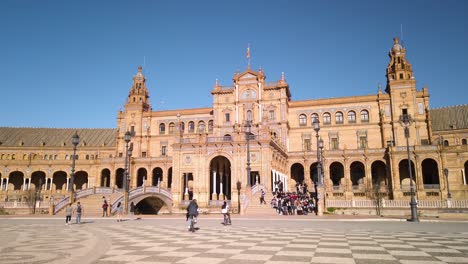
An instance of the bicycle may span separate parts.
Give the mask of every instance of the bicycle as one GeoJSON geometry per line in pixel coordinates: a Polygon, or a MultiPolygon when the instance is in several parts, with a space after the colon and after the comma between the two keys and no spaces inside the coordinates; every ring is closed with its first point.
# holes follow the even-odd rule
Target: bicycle
{"type": "Polygon", "coordinates": [[[189,217],[190,221],[189,231],[191,232],[195,232],[195,226],[196,220],[194,216],[191,216],[189,217]]]}

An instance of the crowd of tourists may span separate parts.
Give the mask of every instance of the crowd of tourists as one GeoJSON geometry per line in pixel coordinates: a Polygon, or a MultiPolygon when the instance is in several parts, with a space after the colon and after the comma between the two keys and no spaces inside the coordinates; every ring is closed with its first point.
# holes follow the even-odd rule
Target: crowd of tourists
{"type": "Polygon", "coordinates": [[[313,199],[311,198],[307,189],[307,185],[301,183],[296,185],[296,192],[284,192],[282,187],[282,183],[280,181],[275,185],[280,187],[275,189],[274,196],[271,201],[271,207],[274,208],[279,215],[306,215],[310,213],[315,213],[315,207],[313,199]]]}

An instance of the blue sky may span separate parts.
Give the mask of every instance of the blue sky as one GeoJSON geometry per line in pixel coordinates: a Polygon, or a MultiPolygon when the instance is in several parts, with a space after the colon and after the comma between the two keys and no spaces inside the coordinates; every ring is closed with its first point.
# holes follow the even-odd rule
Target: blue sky
{"type": "Polygon", "coordinates": [[[143,64],[153,110],[210,107],[212,103],[211,91],[217,78],[223,86],[231,85],[234,71],[246,69],[246,46],[250,43],[252,69],[264,68],[268,81],[277,81],[284,71],[294,100],[376,94],[378,83],[386,84],[385,71],[388,61],[388,52],[393,43],[392,38],[401,35],[401,24],[408,58],[413,67],[418,89],[427,86],[431,95],[432,108],[468,103],[465,78],[468,72],[468,1],[193,1],[44,1],[0,0],[0,85],[1,89],[0,126],[78,128],[115,128],[117,111],[123,106],[138,66],[143,64]]]}

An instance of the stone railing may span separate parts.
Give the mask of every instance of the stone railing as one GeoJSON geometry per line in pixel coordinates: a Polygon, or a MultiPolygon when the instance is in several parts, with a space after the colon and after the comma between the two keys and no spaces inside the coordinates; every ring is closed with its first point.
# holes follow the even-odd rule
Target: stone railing
{"type": "MultiPolygon", "coordinates": [[[[378,206],[385,208],[410,208],[409,200],[388,200],[382,199],[378,201],[376,200],[327,200],[326,203],[327,207],[346,208],[374,208],[378,206]]],[[[416,202],[418,208],[459,208],[463,209],[468,208],[468,200],[453,200],[449,201],[445,200],[420,200],[416,202]]]]}
{"type": "MultiPolygon", "coordinates": [[[[29,208],[33,207],[33,203],[31,202],[24,202],[11,201],[7,202],[0,202],[0,208],[29,208]]],[[[48,208],[49,206],[49,202],[40,201],[36,201],[36,208],[48,208]]]]}

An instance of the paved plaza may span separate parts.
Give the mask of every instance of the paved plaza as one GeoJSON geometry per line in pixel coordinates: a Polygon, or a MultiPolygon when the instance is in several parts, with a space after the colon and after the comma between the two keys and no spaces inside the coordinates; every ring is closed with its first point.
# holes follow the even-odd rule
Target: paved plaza
{"type": "Polygon", "coordinates": [[[191,233],[187,231],[184,217],[174,216],[117,222],[113,219],[85,218],[82,224],[66,226],[63,219],[55,217],[42,219],[24,218],[0,218],[0,263],[5,264],[28,263],[94,263],[99,264],[156,263],[204,263],[268,264],[333,263],[468,263],[468,222],[450,222],[452,221],[411,223],[396,220],[336,219],[271,217],[267,218],[233,218],[233,226],[222,226],[220,217],[210,216],[200,216],[197,232],[191,233]]]}

